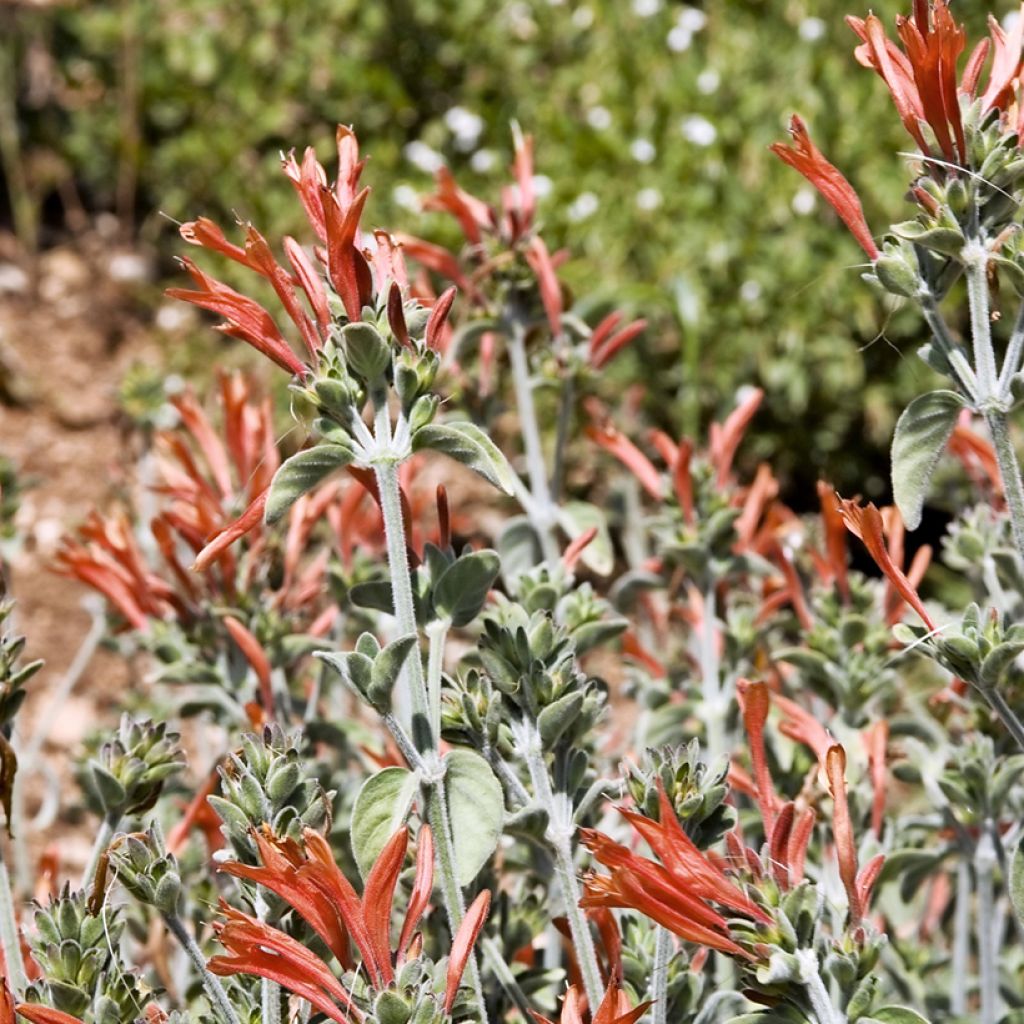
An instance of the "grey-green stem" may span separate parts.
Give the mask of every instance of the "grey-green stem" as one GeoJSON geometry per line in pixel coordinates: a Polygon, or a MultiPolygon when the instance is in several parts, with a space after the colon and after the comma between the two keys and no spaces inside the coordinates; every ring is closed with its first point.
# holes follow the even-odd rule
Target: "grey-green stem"
{"type": "Polygon", "coordinates": [[[812,949],[798,949],[795,954],[799,965],[800,978],[809,1001],[817,1024],[847,1024],[846,1015],[835,1006],[823,980],[817,953],[812,949]]]}
{"type": "Polygon", "coordinates": [[[1022,480],[1020,466],[1010,433],[1007,414],[1001,410],[994,410],[986,413],[986,420],[998,461],[1005,495],[1010,514],[1011,524],[1015,546],[1020,557],[1024,561],[1024,484],[1022,480]]]}
{"type": "Polygon", "coordinates": [[[576,955],[589,1004],[594,1008],[600,1004],[603,994],[603,986],[593,938],[584,913],[579,905],[581,896],[577,879],[571,841],[574,828],[567,798],[558,800],[553,792],[539,734],[533,729],[525,754],[534,793],[539,805],[547,812],[549,823],[545,837],[554,855],[556,875],[561,889],[576,955]]]}
{"type": "Polygon", "coordinates": [[[950,1008],[955,1017],[965,1016],[967,1009],[967,989],[966,980],[968,975],[970,948],[970,903],[972,894],[970,868],[966,853],[962,853],[957,865],[956,902],[954,913],[951,970],[950,1008]]]}
{"type": "Polygon", "coordinates": [[[663,927],[657,924],[656,929],[654,961],[652,967],[650,983],[650,996],[653,1001],[651,1020],[651,1024],[668,1024],[667,1011],[668,967],[672,954],[673,936],[663,927]]]}
{"type": "Polygon", "coordinates": [[[993,823],[988,822],[979,839],[975,852],[974,862],[977,888],[977,905],[976,920],[980,1003],[979,1024],[995,1024],[999,1017],[999,988],[998,984],[999,954],[995,928],[994,874],[997,857],[990,830],[993,823]]]}
{"type": "Polygon", "coordinates": [[[122,815],[113,811],[105,816],[93,843],[89,860],[82,877],[81,888],[86,889],[92,884],[98,868],[100,859],[106,850],[122,819],[122,815]]]}
{"type": "Polygon", "coordinates": [[[545,559],[552,564],[558,560],[560,553],[555,533],[556,521],[556,509],[551,495],[533,393],[525,342],[525,330],[521,323],[514,319],[506,331],[506,343],[512,371],[513,386],[525,453],[532,508],[527,509],[533,519],[532,524],[538,534],[545,559]]]}
{"type": "Polygon", "coordinates": [[[1018,745],[1024,751],[1024,725],[1010,706],[1000,691],[996,687],[982,689],[983,696],[1011,734],[1018,745]]]}
{"type": "MultiPolygon", "coordinates": [[[[411,739],[403,740],[410,748],[406,755],[412,765],[426,768],[428,776],[428,816],[435,840],[435,852],[438,874],[448,920],[453,935],[464,917],[465,905],[457,877],[454,844],[446,804],[443,776],[430,770],[436,759],[421,656],[417,648],[407,657],[399,683],[408,695],[412,713],[411,739]]],[[[403,525],[397,461],[381,460],[374,467],[377,480],[384,526],[395,618],[399,635],[419,634],[415,613],[403,525]]],[[[468,966],[470,981],[475,992],[482,1024],[487,1024],[487,1015],[476,954],[471,954],[468,966]]],[[[378,434],[385,432],[379,413],[386,404],[378,399],[378,434]]],[[[401,721],[396,721],[392,733],[404,734],[401,721]]]]}
{"type": "Polygon", "coordinates": [[[0,846],[0,944],[7,970],[7,982],[16,999],[24,998],[27,981],[22,953],[15,906],[11,886],[10,876],[0,846]]]}
{"type": "Polygon", "coordinates": [[[205,957],[177,914],[164,915],[164,920],[169,930],[181,946],[199,974],[205,989],[217,1014],[229,1024],[241,1024],[238,1017],[219,978],[212,974],[208,969],[205,957]]]}

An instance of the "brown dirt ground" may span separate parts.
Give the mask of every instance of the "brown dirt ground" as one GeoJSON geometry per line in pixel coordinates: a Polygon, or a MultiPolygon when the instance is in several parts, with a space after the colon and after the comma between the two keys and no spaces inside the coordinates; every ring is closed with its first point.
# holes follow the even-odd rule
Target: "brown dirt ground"
{"type": "MultiPolygon", "coordinates": [[[[133,462],[116,399],[116,388],[130,364],[159,359],[159,348],[136,309],[138,290],[145,285],[145,264],[136,256],[109,248],[97,238],[47,252],[40,257],[34,288],[10,262],[0,272],[0,454],[13,462],[22,493],[17,518],[17,543],[7,567],[9,593],[16,599],[16,627],[27,636],[26,658],[45,658],[45,668],[29,683],[29,695],[19,722],[22,737],[30,732],[87,633],[92,617],[83,605],[86,588],[49,570],[61,533],[82,520],[92,507],[103,505],[125,477],[133,462]]],[[[120,693],[129,682],[128,669],[122,659],[100,649],[58,713],[44,749],[48,764],[62,781],[62,803],[74,806],[77,790],[63,785],[68,776],[69,756],[97,721],[112,717],[120,693]]],[[[64,874],[84,863],[90,839],[65,809],[45,834],[31,836],[30,849],[35,853],[47,842],[57,842],[64,874]]],[[[27,813],[33,814],[39,799],[38,787],[28,778],[25,792],[27,813]]]]}

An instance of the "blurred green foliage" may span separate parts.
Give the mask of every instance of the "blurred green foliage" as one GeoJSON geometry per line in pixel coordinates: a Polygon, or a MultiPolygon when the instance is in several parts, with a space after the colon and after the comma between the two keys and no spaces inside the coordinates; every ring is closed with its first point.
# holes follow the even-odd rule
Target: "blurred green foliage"
{"type": "MultiPolygon", "coordinates": [[[[371,219],[454,243],[445,218],[415,212],[416,196],[430,189],[429,165],[448,161],[465,188],[494,197],[510,157],[509,121],[514,118],[536,137],[538,171],[551,185],[540,206],[549,242],[573,252],[563,274],[580,295],[598,292],[658,321],[643,347],[612,368],[614,386],[640,378],[654,419],[674,431],[696,432],[708,417],[732,405],[737,387],[758,383],[769,393],[747,455],[772,459],[797,505],[812,503],[814,476],[823,472],[845,491],[885,496],[888,440],[899,408],[927,384],[928,372],[912,353],[922,339],[917,321],[886,309],[859,278],[860,251],[800,178],[766,152],[795,108],[804,115],[818,144],[860,188],[875,231],[901,216],[904,171],[898,152],[910,148],[881,83],[852,59],[853,35],[842,21],[850,0],[710,0],[699,6],[651,0],[110,0],[44,6],[7,4],[0,13],[1,63],[17,77],[17,138],[0,128],[9,198],[16,199],[18,168],[47,223],[62,223],[78,195],[85,210],[112,210],[150,242],[167,235],[171,222],[203,213],[223,221],[251,219],[270,236],[300,228],[301,211],[278,167],[278,151],[312,143],[329,163],[335,122],[353,123],[372,162],[366,178],[375,185],[371,219]]],[[[983,30],[987,5],[974,1],[956,6],[975,34],[983,30]]],[[[889,22],[904,5],[885,0],[872,6],[889,22]]]]}

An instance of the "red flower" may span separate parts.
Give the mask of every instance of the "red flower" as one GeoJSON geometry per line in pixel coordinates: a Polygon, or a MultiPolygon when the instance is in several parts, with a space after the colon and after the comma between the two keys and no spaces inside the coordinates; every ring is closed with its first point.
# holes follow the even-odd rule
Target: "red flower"
{"type": "MultiPolygon", "coordinates": [[[[902,550],[896,559],[886,545],[883,516],[872,503],[862,507],[851,499],[840,499],[841,512],[848,529],[862,541],[874,560],[901,598],[915,610],[929,630],[935,631],[937,627],[929,615],[916,591],[914,583],[904,574],[900,565],[902,550]]],[[[930,550],[922,549],[925,559],[930,558],[930,550]]],[[[902,545],[902,534],[900,533],[900,549],[902,545]]]]}
{"type": "Polygon", "coordinates": [[[802,119],[796,114],[791,117],[790,130],[794,143],[791,147],[779,142],[769,147],[777,156],[804,176],[833,208],[872,261],[877,259],[879,252],[866,221],[860,200],[852,185],[823,155],[812,142],[802,119]]]}
{"type": "MultiPolygon", "coordinates": [[[[304,845],[274,836],[266,830],[254,834],[262,864],[256,867],[230,861],[219,867],[226,873],[261,884],[278,895],[304,919],[345,969],[355,967],[349,940],[357,950],[361,966],[375,990],[386,987],[394,982],[396,961],[401,966],[412,945],[416,929],[429,901],[433,877],[433,842],[428,826],[420,831],[414,885],[396,949],[392,951],[390,928],[395,888],[404,863],[409,833],[403,826],[388,842],[368,875],[361,898],[335,863],[327,840],[310,828],[303,833],[304,845]]],[[[209,965],[212,972],[223,975],[246,973],[268,978],[302,997],[339,1024],[358,1021],[363,1017],[327,964],[285,933],[225,906],[226,920],[217,926],[219,938],[229,953],[212,958],[209,965]]],[[[452,1005],[473,946],[488,912],[490,895],[486,890],[475,900],[454,937],[449,961],[445,999],[446,1012],[452,1005]]]]}
{"type": "MultiPolygon", "coordinates": [[[[363,307],[373,303],[375,285],[382,290],[392,282],[406,286],[406,275],[399,250],[388,236],[377,232],[375,247],[363,251],[359,223],[370,189],[359,190],[358,181],[365,162],[358,159],[358,145],[352,130],[341,125],[337,131],[338,177],[332,186],[311,148],[307,148],[300,166],[292,153],[284,159],[284,171],[295,187],[310,225],[322,245],[314,246],[312,259],[295,239],[285,237],[283,247],[292,271],[287,270],[277,260],[267,240],[249,224],[243,247],[230,242],[218,225],[204,218],[181,225],[181,235],[187,242],[217,252],[259,274],[270,283],[287,316],[297,330],[311,364],[316,363],[330,328],[328,283],[343,304],[349,321],[360,320],[363,307]]],[[[198,290],[170,289],[167,294],[220,314],[226,322],[218,329],[246,341],[291,374],[304,375],[307,369],[279,329],[268,310],[206,274],[189,259],[182,260],[199,286],[198,290]]]]}
{"type": "Polygon", "coordinates": [[[770,919],[710,858],[698,849],[682,828],[664,791],[660,788],[660,823],[628,811],[620,811],[659,856],[661,863],[643,858],[597,831],[583,829],[582,840],[600,863],[612,870],[608,876],[592,875],[586,880],[581,906],[589,908],[631,908],[639,911],[682,938],[739,957],[750,956],[730,936],[726,918],[715,908],[715,904],[764,922],[770,919]]]}
{"type": "MultiPolygon", "coordinates": [[[[653,1003],[645,1002],[635,1007],[630,1007],[626,996],[613,981],[606,991],[599,1006],[590,1017],[590,1024],[636,1024],[653,1003]]],[[[575,984],[567,990],[563,999],[558,1024],[585,1024],[586,998],[575,984]]],[[[536,1013],[531,1013],[537,1024],[555,1024],[551,1020],[536,1013]]]]}
{"type": "Polygon", "coordinates": [[[595,326],[588,341],[588,359],[594,370],[600,370],[617,354],[638,337],[647,328],[647,320],[639,319],[622,326],[623,315],[622,311],[614,311],[608,315],[595,326]]]}

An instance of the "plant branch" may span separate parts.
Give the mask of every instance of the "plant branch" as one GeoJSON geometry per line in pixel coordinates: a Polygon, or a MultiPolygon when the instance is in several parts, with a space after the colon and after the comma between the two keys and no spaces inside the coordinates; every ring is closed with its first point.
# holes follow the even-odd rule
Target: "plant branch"
{"type": "Polygon", "coordinates": [[[991,822],[986,822],[986,826],[979,839],[975,852],[974,862],[977,888],[977,909],[976,918],[980,1003],[979,1024],[995,1024],[999,1016],[999,987],[998,983],[999,951],[994,928],[995,908],[993,875],[996,862],[996,853],[990,832],[991,822]]]}
{"type": "Polygon", "coordinates": [[[1024,560],[1024,481],[1022,481],[1019,461],[1010,435],[1008,418],[1005,412],[997,410],[986,413],[986,420],[995,450],[1003,483],[1003,487],[1009,509],[1014,542],[1019,556],[1024,560]]]}
{"type": "Polygon", "coordinates": [[[561,888],[576,954],[589,1004],[594,1007],[599,1005],[603,996],[603,986],[595,947],[589,925],[579,904],[581,896],[578,884],[571,843],[574,827],[568,800],[562,793],[558,795],[564,799],[559,800],[553,792],[539,734],[534,727],[527,743],[525,755],[536,798],[547,813],[549,822],[545,837],[554,853],[556,874],[561,888]]]}
{"type": "Polygon", "coordinates": [[[539,536],[545,559],[549,562],[556,562],[560,554],[555,534],[556,512],[551,495],[533,393],[525,344],[525,330],[518,320],[512,319],[507,331],[506,342],[511,365],[514,391],[527,466],[527,472],[533,508],[529,510],[533,525],[539,536]]]}
{"type": "Polygon", "coordinates": [[[0,846],[0,947],[6,966],[8,984],[16,998],[24,998],[27,981],[22,953],[15,906],[12,892],[10,876],[0,846]]]}
{"type": "Polygon", "coordinates": [[[204,986],[214,1008],[222,1018],[230,1024],[241,1024],[220,980],[208,970],[205,957],[177,914],[164,914],[163,918],[168,929],[180,944],[200,976],[204,986]]]}

